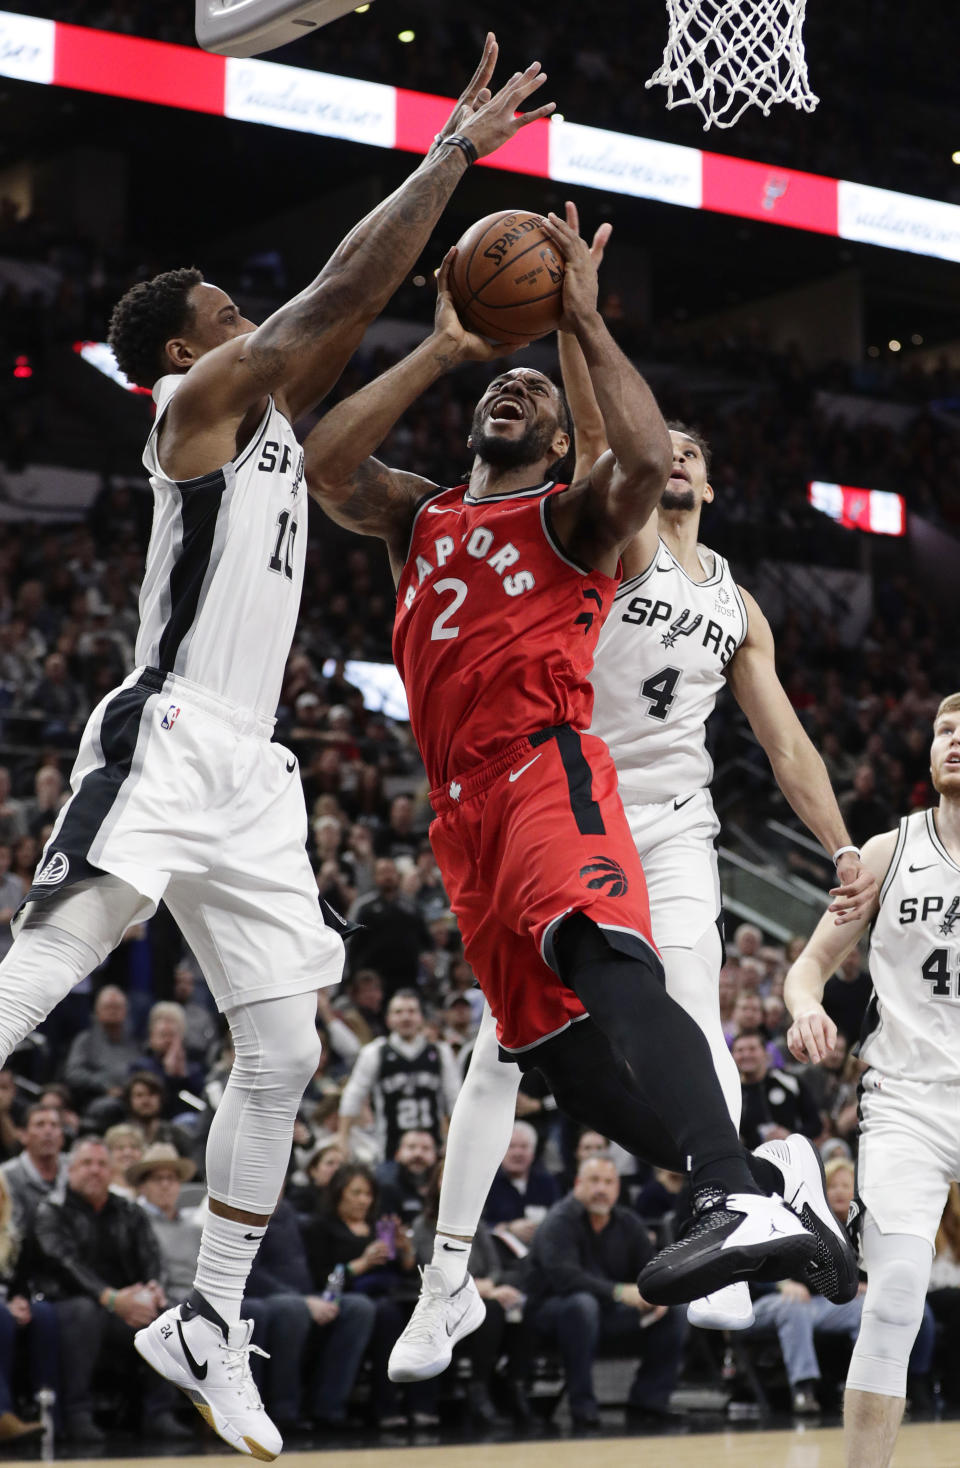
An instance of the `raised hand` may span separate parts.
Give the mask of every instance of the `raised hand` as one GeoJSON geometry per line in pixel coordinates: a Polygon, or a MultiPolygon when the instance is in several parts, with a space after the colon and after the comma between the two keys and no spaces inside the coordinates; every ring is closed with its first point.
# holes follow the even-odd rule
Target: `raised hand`
{"type": "Polygon", "coordinates": [[[533,62],[523,73],[515,73],[501,89],[475,109],[471,115],[465,115],[456,130],[472,141],[480,157],[492,153],[510,139],[522,128],[537,120],[548,116],[555,110],[556,104],[551,102],[517,116],[518,107],[543,85],[548,78],[538,62],[533,62]]]}
{"type": "Polygon", "coordinates": [[[428,155],[434,152],[443,139],[454,133],[459,132],[466,121],[477,109],[489,101],[491,97],[489,86],[498,56],[498,45],[493,32],[487,32],[482,55],[476,71],[461,94],[449,118],[436,137],[428,155]]]}
{"type": "Polygon", "coordinates": [[[578,320],[582,320],[596,312],[598,296],[598,270],[613,228],[606,222],[598,228],[590,245],[580,236],[578,214],[575,204],[567,201],[564,219],[551,212],[545,220],[544,229],[565,261],[563,293],[564,314],[559,329],[574,331],[578,320]]]}

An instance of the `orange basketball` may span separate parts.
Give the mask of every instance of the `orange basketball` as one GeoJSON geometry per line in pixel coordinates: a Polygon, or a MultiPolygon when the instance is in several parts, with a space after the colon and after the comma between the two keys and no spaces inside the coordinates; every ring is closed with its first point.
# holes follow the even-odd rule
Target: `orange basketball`
{"type": "Polygon", "coordinates": [[[557,329],[562,313],[562,293],[565,264],[543,227],[543,216],[514,209],[490,215],[475,223],[459,240],[451,277],[451,291],[460,319],[470,329],[491,340],[512,343],[528,341],[557,329]]]}

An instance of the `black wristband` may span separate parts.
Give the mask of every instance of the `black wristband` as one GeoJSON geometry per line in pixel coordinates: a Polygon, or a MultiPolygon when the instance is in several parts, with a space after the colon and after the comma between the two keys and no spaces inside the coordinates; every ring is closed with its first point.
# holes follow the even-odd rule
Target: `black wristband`
{"type": "Polygon", "coordinates": [[[462,134],[455,133],[439,140],[441,146],[455,146],[463,152],[469,166],[477,162],[479,156],[478,151],[471,139],[462,134]]]}

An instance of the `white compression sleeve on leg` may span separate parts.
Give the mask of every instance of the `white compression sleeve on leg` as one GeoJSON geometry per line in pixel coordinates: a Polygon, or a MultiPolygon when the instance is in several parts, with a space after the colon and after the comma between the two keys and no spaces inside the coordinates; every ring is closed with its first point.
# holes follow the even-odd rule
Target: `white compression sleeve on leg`
{"type": "Polygon", "coordinates": [[[145,906],[147,900],[125,882],[106,876],[79,883],[57,896],[27,905],[18,936],[0,965],[0,1065],[4,1064],[15,1046],[34,1030],[73,987],[101,964],[145,906]]]}
{"type": "Polygon", "coordinates": [[[931,1245],[926,1238],[905,1234],[882,1234],[868,1213],[863,1228],[863,1257],[868,1279],[861,1326],[847,1376],[846,1387],[859,1391],[894,1397],[905,1397],[909,1357],[921,1323],[932,1261],[931,1245]]]}
{"type": "Polygon", "coordinates": [[[719,976],[722,960],[722,945],[716,925],[711,925],[692,948],[665,946],[660,950],[665,970],[667,992],[695,1021],[702,1030],[709,1045],[715,1068],[733,1124],[738,1130],[741,1116],[742,1096],[740,1076],[723,1033],[719,1008],[719,976]]]}
{"type": "MultiPolygon", "coordinates": [[[[321,1046],[316,1030],[316,993],[310,992],[238,1006],[227,1013],[235,1049],[235,1061],[208,1135],[206,1154],[207,1188],[212,1200],[260,1218],[268,1217],[276,1206],[289,1161],[295,1119],[305,1089],[320,1062],[321,1046]]],[[[208,1212],[203,1227],[194,1286],[230,1326],[238,1324],[245,1284],[266,1228],[208,1212]]]]}
{"type": "Polygon", "coordinates": [[[485,1003],[483,1017],[465,1081],[458,1096],[449,1127],[439,1203],[437,1232],[469,1239],[475,1232],[493,1179],[510,1142],[515,1117],[516,1099],[521,1077],[516,1064],[500,1062],[495,1020],[485,1003]]]}

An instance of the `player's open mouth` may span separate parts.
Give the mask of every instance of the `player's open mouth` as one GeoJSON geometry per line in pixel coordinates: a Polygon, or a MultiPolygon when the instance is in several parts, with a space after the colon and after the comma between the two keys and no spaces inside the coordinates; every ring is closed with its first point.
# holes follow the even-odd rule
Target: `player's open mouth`
{"type": "Polygon", "coordinates": [[[678,469],[674,469],[670,477],[670,481],[679,480],[685,483],[689,484],[690,482],[689,478],[685,471],[678,469]]]}
{"type": "Polygon", "coordinates": [[[520,402],[514,396],[495,399],[489,413],[490,422],[501,421],[522,421],[525,416],[524,410],[520,402]]]}

